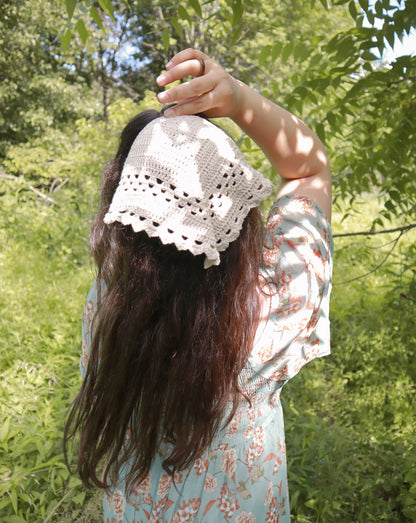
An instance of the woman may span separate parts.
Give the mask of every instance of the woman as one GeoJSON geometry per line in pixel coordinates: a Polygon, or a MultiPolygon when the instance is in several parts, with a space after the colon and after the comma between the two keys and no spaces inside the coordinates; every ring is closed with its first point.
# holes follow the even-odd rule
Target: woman
{"type": "Polygon", "coordinates": [[[329,327],[328,310],[332,261],[332,243],[329,222],[331,207],[331,176],[323,143],[298,119],[226,73],[217,63],[198,50],[188,49],[175,55],[157,81],[160,87],[191,75],[195,78],[158,94],[160,103],[174,104],[163,115],[151,110],[133,118],[122,133],[119,150],[103,177],[102,207],[92,227],[91,244],[98,267],[98,277],[89,294],[83,320],[82,388],[74,403],[67,423],[66,440],[80,430],[78,470],[84,482],[104,488],[104,522],[175,521],[290,522],[283,421],[280,397],[282,386],[313,358],[329,354],[329,327]],[[258,204],[271,190],[270,182],[249,166],[231,138],[197,113],[209,118],[228,116],[261,147],[282,179],[263,234],[258,204]]]}

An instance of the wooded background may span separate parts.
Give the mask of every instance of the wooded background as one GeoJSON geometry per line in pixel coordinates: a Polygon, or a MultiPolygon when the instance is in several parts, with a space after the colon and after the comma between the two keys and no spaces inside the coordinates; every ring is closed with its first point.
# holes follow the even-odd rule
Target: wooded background
{"type": "MultiPolygon", "coordinates": [[[[2,0],[0,7],[0,329],[2,348],[0,359],[0,522],[101,522],[100,492],[84,491],[75,475],[70,476],[63,462],[61,443],[64,412],[79,387],[80,321],[83,303],[94,273],[88,250],[88,230],[97,208],[100,178],[104,165],[115,152],[119,132],[131,116],[148,107],[159,108],[155,79],[173,54],[186,47],[197,47],[221,63],[229,72],[302,118],[321,138],[328,149],[334,181],[335,272],[331,314],[332,356],[311,364],[286,386],[282,395],[285,412],[292,519],[296,522],[416,522],[415,382],[416,378],[416,50],[387,63],[382,53],[416,28],[416,2],[409,0],[319,0],[190,0],[94,1],[2,0]]],[[[229,122],[223,123],[252,163],[278,184],[278,178],[254,143],[229,122]]]]}

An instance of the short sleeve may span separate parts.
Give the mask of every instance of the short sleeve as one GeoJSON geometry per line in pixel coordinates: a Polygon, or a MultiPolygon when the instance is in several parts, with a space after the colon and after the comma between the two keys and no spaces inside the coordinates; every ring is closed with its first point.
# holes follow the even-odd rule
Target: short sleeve
{"type": "Polygon", "coordinates": [[[271,208],[267,222],[263,254],[265,265],[262,274],[268,283],[272,294],[270,316],[264,332],[256,344],[250,356],[250,362],[253,368],[264,377],[277,381],[286,381],[296,375],[303,366],[314,358],[330,354],[329,303],[331,288],[333,245],[330,225],[317,205],[305,197],[286,196],[277,200],[271,208]]]}
{"type": "Polygon", "coordinates": [[[95,279],[88,294],[86,302],[83,310],[82,321],[82,351],[79,366],[82,379],[85,378],[89,357],[94,329],[94,320],[97,309],[97,284],[95,279]]]}

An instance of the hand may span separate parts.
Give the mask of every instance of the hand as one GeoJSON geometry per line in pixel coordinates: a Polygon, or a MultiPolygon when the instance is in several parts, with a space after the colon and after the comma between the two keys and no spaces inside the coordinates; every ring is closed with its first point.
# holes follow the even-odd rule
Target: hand
{"type": "Polygon", "coordinates": [[[165,86],[175,81],[180,80],[188,76],[195,76],[191,80],[158,94],[158,100],[163,104],[177,103],[177,105],[164,112],[166,117],[202,113],[209,117],[217,117],[228,116],[233,118],[239,106],[240,84],[233,78],[216,62],[200,51],[189,48],[176,54],[166,66],[167,71],[158,77],[156,81],[159,86],[165,86]],[[203,66],[201,60],[206,65],[202,75],[201,70],[203,66]]]}

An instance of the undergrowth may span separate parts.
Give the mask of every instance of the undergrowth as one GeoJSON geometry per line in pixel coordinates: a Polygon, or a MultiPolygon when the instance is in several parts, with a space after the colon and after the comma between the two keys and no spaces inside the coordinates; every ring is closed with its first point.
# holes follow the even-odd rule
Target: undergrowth
{"type": "MultiPolygon", "coordinates": [[[[393,238],[378,239],[370,245],[366,239],[336,239],[334,286],[332,298],[332,356],[310,364],[285,387],[282,395],[285,411],[292,518],[294,522],[404,522],[416,520],[415,428],[416,336],[414,323],[415,303],[400,296],[409,294],[413,280],[408,259],[415,237],[409,234],[400,239],[393,254],[381,267],[364,278],[348,283],[344,282],[370,271],[383,260],[393,238]]],[[[98,177],[86,187],[67,184],[54,198],[56,203],[41,199],[12,180],[4,185],[0,199],[0,292],[2,350],[0,355],[0,520],[5,523],[38,522],[98,522],[102,520],[100,491],[86,492],[75,475],[70,475],[64,464],[61,442],[64,414],[79,387],[80,319],[84,300],[93,276],[87,248],[87,239],[95,193],[98,189],[98,177]]],[[[334,218],[334,231],[359,230],[371,226],[371,215],[378,204],[369,198],[358,214],[343,222],[341,210],[334,218]]]]}

